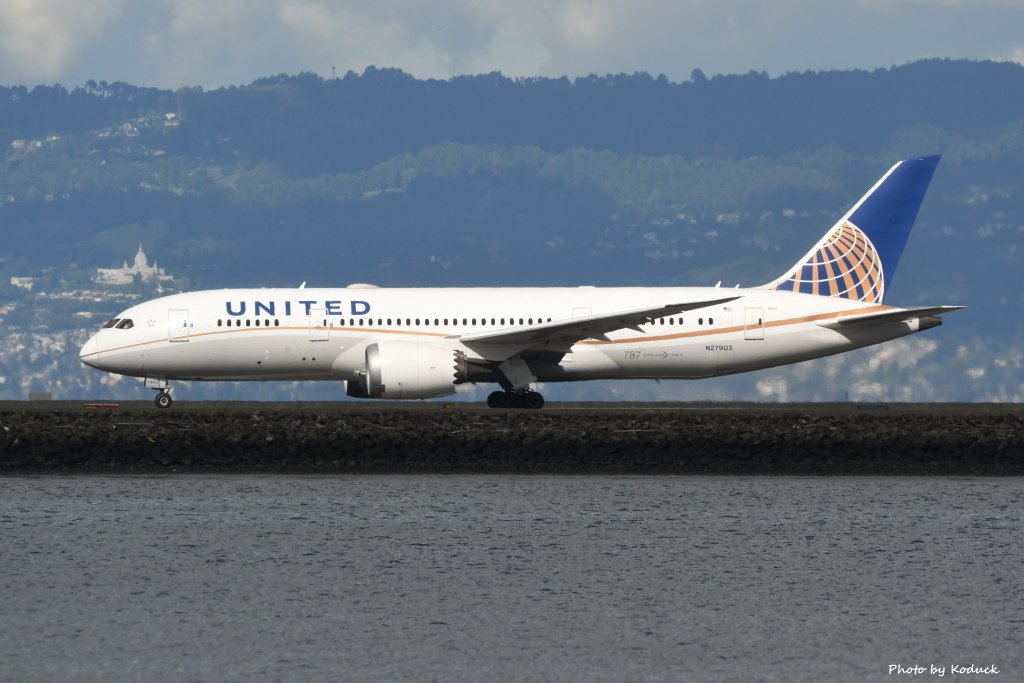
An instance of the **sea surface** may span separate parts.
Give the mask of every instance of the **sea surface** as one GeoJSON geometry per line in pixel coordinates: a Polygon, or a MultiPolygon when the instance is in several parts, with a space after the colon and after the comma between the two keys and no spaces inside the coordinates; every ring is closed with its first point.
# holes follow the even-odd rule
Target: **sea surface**
{"type": "Polygon", "coordinates": [[[1024,680],[1024,479],[936,478],[801,478],[645,476],[343,476],[173,475],[156,476],[20,476],[0,478],[0,681],[779,681],[938,680],[929,667],[945,667],[944,680],[1024,680]],[[996,666],[999,674],[955,675],[952,666],[996,666]],[[926,673],[890,675],[889,666],[922,666],[926,673]]]}

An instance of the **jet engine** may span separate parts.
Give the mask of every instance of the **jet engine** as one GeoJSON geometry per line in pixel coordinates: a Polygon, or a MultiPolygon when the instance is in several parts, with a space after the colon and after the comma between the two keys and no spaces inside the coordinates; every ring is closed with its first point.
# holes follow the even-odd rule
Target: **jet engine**
{"type": "Polygon", "coordinates": [[[454,394],[456,381],[466,378],[464,355],[452,348],[444,345],[414,341],[378,341],[367,346],[365,354],[366,362],[364,374],[358,382],[353,381],[347,382],[347,393],[351,396],[367,398],[405,399],[430,398],[454,394]]]}

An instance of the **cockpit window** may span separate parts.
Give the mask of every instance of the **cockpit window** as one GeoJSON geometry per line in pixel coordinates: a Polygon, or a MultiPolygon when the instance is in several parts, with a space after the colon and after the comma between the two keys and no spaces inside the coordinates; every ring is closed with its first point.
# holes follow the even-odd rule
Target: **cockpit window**
{"type": "Polygon", "coordinates": [[[118,318],[114,318],[103,325],[103,329],[111,328],[115,326],[122,319],[118,318]]]}
{"type": "Polygon", "coordinates": [[[130,319],[124,319],[116,325],[116,329],[131,329],[133,326],[133,321],[130,319]]]}

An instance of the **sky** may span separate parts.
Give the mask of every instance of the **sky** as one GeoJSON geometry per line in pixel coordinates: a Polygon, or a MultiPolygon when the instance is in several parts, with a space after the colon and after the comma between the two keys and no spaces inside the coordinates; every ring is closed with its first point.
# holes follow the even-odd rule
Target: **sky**
{"type": "Polygon", "coordinates": [[[708,75],[766,70],[772,76],[792,71],[886,67],[932,57],[1024,61],[1024,0],[305,0],[0,0],[0,85],[61,84],[70,88],[94,80],[176,89],[185,86],[213,87],[244,84],[263,76],[307,71],[330,77],[333,65],[339,76],[349,70],[360,72],[367,66],[396,67],[421,78],[446,78],[456,75],[499,71],[509,76],[576,76],[643,71],[684,82],[697,67],[708,75]]]}

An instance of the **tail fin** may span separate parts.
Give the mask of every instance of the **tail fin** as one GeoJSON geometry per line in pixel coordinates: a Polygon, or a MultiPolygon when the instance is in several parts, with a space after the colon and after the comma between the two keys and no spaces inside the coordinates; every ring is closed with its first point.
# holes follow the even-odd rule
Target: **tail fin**
{"type": "Polygon", "coordinates": [[[898,161],[832,228],[806,255],[781,277],[764,287],[767,288],[880,303],[895,271],[940,155],[898,161]]]}

